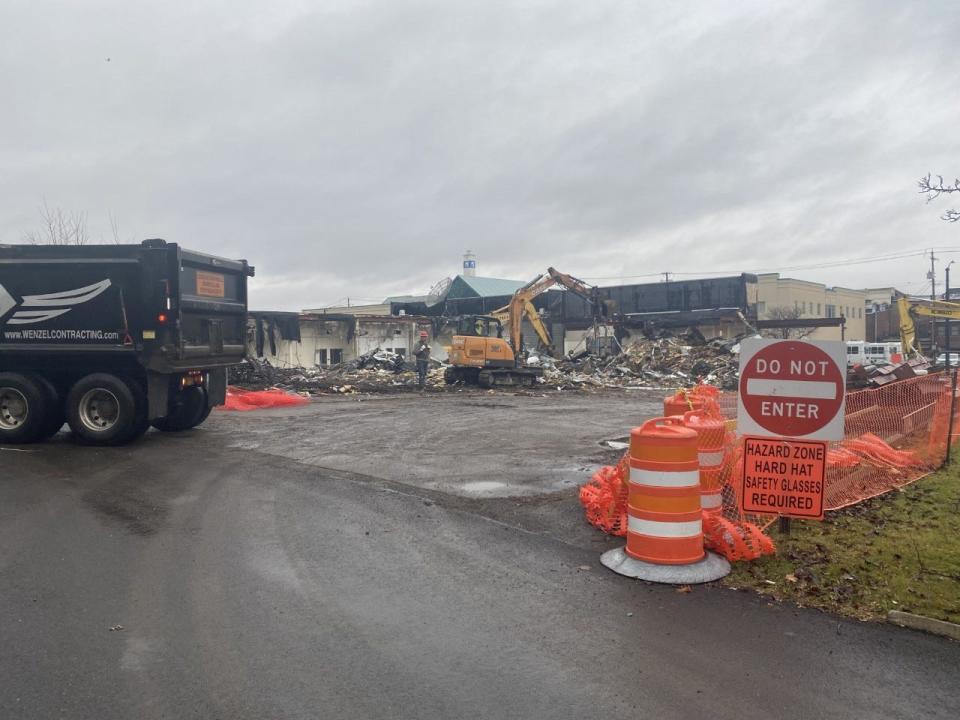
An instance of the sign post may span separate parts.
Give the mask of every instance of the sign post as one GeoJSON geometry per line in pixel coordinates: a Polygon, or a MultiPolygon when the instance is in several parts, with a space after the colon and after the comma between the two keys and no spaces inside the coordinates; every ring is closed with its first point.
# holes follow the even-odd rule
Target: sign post
{"type": "Polygon", "coordinates": [[[845,343],[749,339],[741,344],[738,408],[738,433],[744,437],[744,464],[740,498],[743,512],[780,515],[782,531],[789,532],[789,517],[823,519],[827,441],[843,439],[846,374],[845,343]]]}

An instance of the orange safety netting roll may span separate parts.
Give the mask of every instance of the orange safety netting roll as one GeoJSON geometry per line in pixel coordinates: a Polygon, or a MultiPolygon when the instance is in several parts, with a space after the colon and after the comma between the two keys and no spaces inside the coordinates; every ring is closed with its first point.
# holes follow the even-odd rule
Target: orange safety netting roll
{"type": "Polygon", "coordinates": [[[247,391],[230,386],[228,390],[225,404],[219,409],[234,411],[247,411],[270,408],[287,407],[308,404],[310,399],[275,388],[261,391],[247,391]]]}

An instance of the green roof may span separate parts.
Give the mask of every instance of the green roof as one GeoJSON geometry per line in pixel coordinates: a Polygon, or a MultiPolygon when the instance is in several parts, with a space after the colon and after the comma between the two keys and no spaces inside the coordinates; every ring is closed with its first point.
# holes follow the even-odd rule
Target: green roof
{"type": "Polygon", "coordinates": [[[515,291],[525,285],[526,281],[484,277],[467,277],[459,274],[452,283],[447,297],[451,299],[474,297],[493,297],[513,295],[515,291]]]}
{"type": "Polygon", "coordinates": [[[387,297],[382,304],[401,303],[425,302],[431,297],[428,295],[399,295],[387,297]]]}

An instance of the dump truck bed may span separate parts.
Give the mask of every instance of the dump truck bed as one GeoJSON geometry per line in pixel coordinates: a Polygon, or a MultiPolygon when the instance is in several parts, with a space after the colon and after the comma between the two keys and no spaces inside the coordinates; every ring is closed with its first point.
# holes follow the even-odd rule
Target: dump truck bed
{"type": "Polygon", "coordinates": [[[0,246],[0,367],[20,355],[49,356],[105,354],[133,356],[144,369],[167,373],[191,369],[225,367],[244,360],[248,278],[254,271],[244,260],[230,260],[192,251],[156,239],[139,245],[51,246],[0,246]]]}

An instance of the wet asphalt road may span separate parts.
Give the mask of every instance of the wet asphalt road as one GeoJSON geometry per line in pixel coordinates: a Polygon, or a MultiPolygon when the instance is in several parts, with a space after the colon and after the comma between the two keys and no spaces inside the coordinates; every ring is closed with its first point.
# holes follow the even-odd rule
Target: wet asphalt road
{"type": "MultiPolygon", "coordinates": [[[[255,419],[218,415],[207,429],[180,436],[151,433],[133,448],[95,449],[74,446],[66,436],[24,452],[0,449],[0,688],[0,718],[454,718],[954,718],[960,703],[960,644],[889,626],[843,621],[817,612],[769,604],[749,593],[701,587],[688,594],[622,579],[598,565],[599,544],[585,532],[566,532],[569,504],[554,502],[506,515],[423,482],[404,483],[402,472],[386,477],[322,465],[323,421],[330,413],[347,423],[350,411],[321,404],[283,414],[292,425],[314,425],[318,451],[310,462],[240,444],[231,430],[255,419]]],[[[400,399],[394,410],[413,422],[421,408],[459,400],[444,397],[418,405],[400,399]]],[[[357,461],[377,449],[367,436],[356,444],[357,461]]],[[[572,444],[557,462],[594,450],[572,444]]],[[[523,408],[505,414],[522,420],[523,408]]]]}

